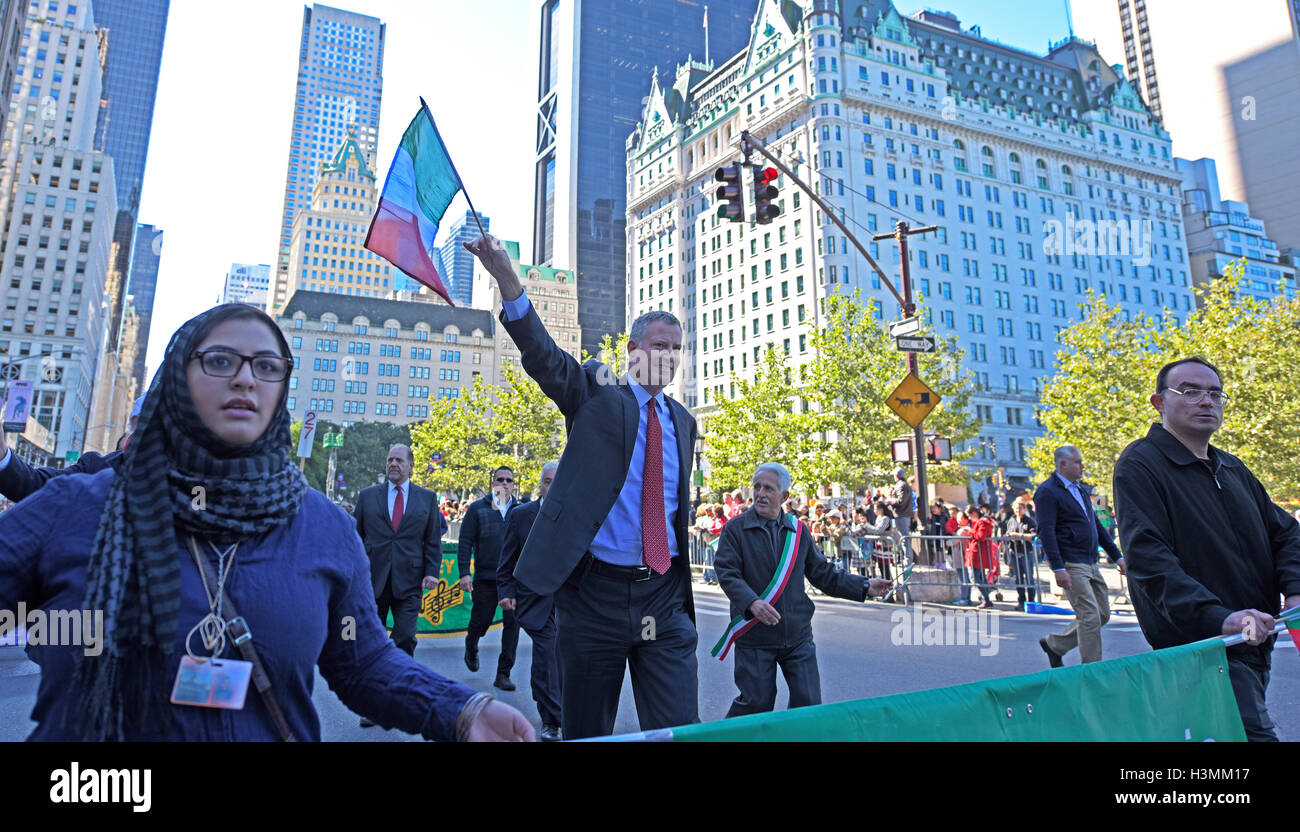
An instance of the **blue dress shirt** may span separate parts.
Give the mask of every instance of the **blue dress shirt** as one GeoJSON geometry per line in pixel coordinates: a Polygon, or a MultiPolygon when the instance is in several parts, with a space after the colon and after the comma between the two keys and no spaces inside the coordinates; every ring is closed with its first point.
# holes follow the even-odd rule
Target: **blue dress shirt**
{"type": "MultiPolygon", "coordinates": [[[[616,500],[588,548],[594,557],[612,564],[624,566],[643,566],[641,508],[642,486],[645,463],[646,435],[650,393],[625,374],[624,379],[638,402],[638,424],[636,440],[626,479],[616,500]]],[[[680,479],[680,463],[675,428],[665,396],[662,391],[653,397],[658,403],[658,418],[661,429],[665,517],[670,557],[676,557],[678,553],[675,524],[678,507],[678,487],[680,479]]],[[[502,303],[507,320],[516,320],[525,316],[531,307],[526,294],[516,299],[502,303]]]]}
{"type": "Polygon", "coordinates": [[[1062,476],[1058,471],[1055,474],[1066,488],[1074,497],[1086,516],[1090,516],[1086,503],[1086,501],[1076,483],[1068,480],[1062,476]]]}

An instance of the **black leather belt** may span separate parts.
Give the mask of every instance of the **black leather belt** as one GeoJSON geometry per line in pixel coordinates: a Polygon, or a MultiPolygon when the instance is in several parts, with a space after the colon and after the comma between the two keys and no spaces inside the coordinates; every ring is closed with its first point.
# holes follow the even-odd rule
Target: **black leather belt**
{"type": "Polygon", "coordinates": [[[595,558],[588,553],[585,557],[587,571],[605,577],[632,582],[640,582],[662,577],[647,566],[623,566],[611,564],[595,558]]]}

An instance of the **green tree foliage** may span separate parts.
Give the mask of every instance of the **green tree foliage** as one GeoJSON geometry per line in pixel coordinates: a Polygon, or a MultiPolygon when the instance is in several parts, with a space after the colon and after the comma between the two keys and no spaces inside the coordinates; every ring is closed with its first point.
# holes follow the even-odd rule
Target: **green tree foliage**
{"type": "MultiPolygon", "coordinates": [[[[345,482],[343,497],[349,501],[354,501],[361,488],[376,484],[385,473],[388,450],[394,444],[410,445],[410,433],[407,426],[373,422],[355,423],[345,429],[338,424],[318,420],[312,456],[305,461],[304,472],[309,484],[320,491],[325,492],[330,450],[322,446],[322,437],[327,433],[344,433],[344,444],[338,450],[336,461],[336,476],[341,474],[345,482]]],[[[292,422],[290,456],[291,460],[297,460],[296,451],[301,429],[301,420],[292,422]]]]}
{"type": "Polygon", "coordinates": [[[549,460],[558,459],[563,445],[563,419],[558,409],[535,382],[509,364],[503,367],[505,386],[497,389],[497,399],[493,409],[492,428],[499,434],[498,464],[511,465],[515,474],[517,490],[535,493],[539,482],[542,467],[549,460]]]}
{"type": "MultiPolygon", "coordinates": [[[[598,354],[595,358],[610,368],[615,378],[621,377],[628,370],[627,344],[630,338],[626,332],[620,332],[616,338],[607,333],[602,337],[598,354]]],[[[584,363],[594,357],[583,349],[581,360],[584,363]]]]}
{"type": "MultiPolygon", "coordinates": [[[[733,375],[737,395],[721,401],[705,419],[706,451],[709,462],[709,487],[725,490],[748,484],[755,465],[768,460],[781,462],[791,470],[795,491],[811,491],[833,482],[855,489],[892,482],[891,440],[912,430],[886,405],[886,397],[906,375],[905,354],[898,352],[885,324],[875,319],[856,294],[851,298],[833,295],[825,300],[823,315],[810,340],[815,356],[793,379],[785,353],[770,345],[752,383],[733,375]],[[810,402],[805,413],[800,397],[810,402]]],[[[967,413],[974,381],[959,369],[962,355],[955,338],[940,339],[937,352],[921,356],[919,376],[942,397],[940,405],[927,417],[924,427],[950,438],[955,448],[978,432],[978,423],[967,413]]],[[[930,481],[963,483],[968,478],[963,467],[956,462],[928,467],[930,481]]],[[[935,334],[927,325],[922,334],[935,334]]]]}
{"type": "MultiPolygon", "coordinates": [[[[821,318],[809,341],[816,357],[806,366],[806,396],[815,408],[828,416],[827,428],[834,431],[834,439],[818,457],[821,466],[817,478],[824,483],[838,483],[854,489],[887,485],[892,479],[891,440],[912,431],[885,403],[888,395],[906,375],[905,354],[898,351],[885,321],[876,319],[855,290],[854,296],[831,295],[824,302],[821,318]]],[[[928,466],[926,475],[930,482],[965,483],[969,477],[960,462],[974,451],[958,452],[959,445],[977,434],[980,425],[968,411],[974,384],[972,376],[961,369],[963,354],[955,338],[940,338],[924,320],[920,334],[936,337],[937,351],[919,356],[919,377],[940,396],[940,403],[926,418],[922,428],[949,438],[954,448],[954,462],[928,466]]]]}
{"type": "Polygon", "coordinates": [[[1220,368],[1230,400],[1224,408],[1224,423],[1211,442],[1243,459],[1277,502],[1300,500],[1300,467],[1294,462],[1300,446],[1300,411],[1296,367],[1300,365],[1300,299],[1262,301],[1240,292],[1245,260],[1225,268],[1224,277],[1196,290],[1200,302],[1181,327],[1164,326],[1145,315],[1124,323],[1119,309],[1097,296],[1090,296],[1085,318],[1062,332],[1055,373],[1044,389],[1039,417],[1047,432],[1030,450],[1029,463],[1042,478],[1052,471],[1052,450],[1062,444],[1078,445],[1089,468],[1087,478],[1109,493],[1114,462],[1127,443],[1141,437],[1160,416],[1149,403],[1159,366],[1178,358],[1199,354],[1220,368]]]}
{"type": "Polygon", "coordinates": [[[463,498],[488,489],[491,470],[500,465],[508,465],[514,470],[518,490],[535,492],[542,467],[546,461],[558,457],[562,441],[562,418],[558,410],[534,382],[508,364],[503,367],[504,387],[493,387],[477,375],[468,396],[458,399],[431,399],[429,420],[410,427],[418,464],[414,479],[419,485],[439,490],[452,490],[463,498]],[[435,451],[442,453],[442,464],[429,472],[425,464],[435,451]]]}
{"type": "Polygon", "coordinates": [[[791,471],[793,492],[807,491],[815,486],[819,470],[816,459],[824,447],[817,435],[825,429],[826,418],[820,413],[801,413],[796,390],[790,384],[790,371],[786,354],[769,346],[752,382],[733,375],[737,395],[729,399],[723,398],[703,420],[708,473],[707,484],[711,490],[728,491],[749,484],[757,465],[769,461],[782,463],[791,471]]]}

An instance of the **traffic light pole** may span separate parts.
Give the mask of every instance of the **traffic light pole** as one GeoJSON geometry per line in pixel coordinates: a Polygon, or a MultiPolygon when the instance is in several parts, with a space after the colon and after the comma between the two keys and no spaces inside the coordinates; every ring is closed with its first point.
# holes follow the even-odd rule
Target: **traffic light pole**
{"type": "MultiPolygon", "coordinates": [[[[900,278],[903,294],[903,310],[906,317],[913,317],[916,311],[912,286],[908,253],[908,236],[936,230],[938,226],[929,226],[913,229],[909,229],[907,222],[898,221],[893,234],[883,234],[872,237],[877,241],[893,237],[898,244],[900,260],[900,278]]],[[[919,422],[913,429],[913,453],[915,461],[917,493],[917,506],[916,519],[921,518],[929,503],[928,486],[926,475],[926,452],[924,432],[919,422]]],[[[918,353],[908,351],[906,355],[906,365],[909,372],[919,378],[919,362],[918,353]]]]}
{"type": "Polygon", "coordinates": [[[821,199],[817,193],[797,176],[761,143],[747,131],[741,131],[742,150],[748,159],[749,152],[756,152],[766,158],[819,206],[826,217],[840,229],[859,251],[889,290],[903,307],[905,315],[910,316],[909,304],[896,288],[890,279],[854,235],[839,218],[831,207],[821,199]]]}

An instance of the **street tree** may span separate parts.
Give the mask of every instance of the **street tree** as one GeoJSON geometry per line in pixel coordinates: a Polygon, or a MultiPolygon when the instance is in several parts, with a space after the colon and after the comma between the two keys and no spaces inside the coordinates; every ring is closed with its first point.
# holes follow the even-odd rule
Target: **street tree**
{"type": "Polygon", "coordinates": [[[502,367],[504,385],[496,389],[496,400],[492,407],[491,427],[498,436],[499,448],[492,466],[505,464],[512,467],[519,492],[536,492],[542,468],[547,461],[558,458],[563,445],[564,429],[563,418],[556,406],[533,380],[508,363],[502,367]]]}
{"type": "Polygon", "coordinates": [[[704,417],[702,426],[708,470],[707,487],[712,490],[726,492],[749,484],[756,466],[765,462],[779,462],[791,471],[793,493],[806,492],[816,487],[818,473],[822,468],[817,459],[827,450],[820,436],[826,429],[827,418],[824,414],[801,411],[797,389],[791,385],[791,372],[785,351],[768,346],[752,381],[732,374],[735,395],[720,397],[715,408],[704,417]]]}
{"type": "Polygon", "coordinates": [[[487,471],[498,457],[500,447],[499,434],[492,426],[490,417],[492,398],[490,387],[481,375],[476,375],[467,395],[457,398],[434,398],[430,400],[430,414],[427,420],[410,426],[411,440],[418,464],[412,478],[421,486],[436,490],[451,490],[462,500],[487,486],[487,471]],[[427,464],[435,453],[441,454],[441,461],[429,472],[427,464]],[[419,467],[422,460],[426,467],[419,467]]]}
{"type": "Polygon", "coordinates": [[[1061,332],[1055,372],[1044,387],[1039,415],[1046,432],[1030,450],[1030,464],[1041,478],[1053,471],[1052,450],[1062,444],[1078,445],[1089,467],[1087,478],[1109,493],[1114,464],[1123,448],[1144,434],[1160,418],[1149,402],[1158,368],[1169,361],[1198,354],[1220,368],[1229,400],[1224,409],[1224,421],[1211,443],[1241,458],[1278,502],[1300,500],[1300,468],[1295,465],[1296,448],[1300,447],[1300,396],[1296,395],[1296,367],[1300,365],[1300,300],[1281,296],[1266,302],[1241,291],[1245,260],[1226,266],[1223,277],[1195,289],[1199,302],[1180,327],[1141,314],[1123,322],[1120,307],[1109,304],[1103,296],[1090,296],[1084,319],[1061,332]]]}
{"type": "MultiPolygon", "coordinates": [[[[386,461],[389,448],[396,444],[409,445],[410,434],[407,426],[375,422],[352,423],[345,428],[340,424],[318,420],[312,456],[305,461],[304,474],[312,488],[325,491],[330,449],[323,447],[322,438],[327,433],[344,433],[344,441],[336,456],[336,477],[340,476],[344,479],[343,497],[353,502],[361,488],[376,484],[386,471],[386,461]]],[[[295,420],[291,426],[290,459],[297,461],[296,450],[301,430],[301,420],[295,420]]]]}
{"type": "MultiPolygon", "coordinates": [[[[809,339],[815,357],[802,369],[800,381],[813,408],[826,416],[827,448],[815,456],[820,466],[815,477],[819,483],[838,483],[854,490],[882,486],[892,480],[891,440],[912,431],[885,403],[888,395],[906,375],[905,354],[898,351],[885,323],[873,315],[873,309],[863,305],[858,291],[850,297],[834,293],[823,301],[821,319],[809,339]]],[[[968,475],[960,462],[974,453],[973,449],[960,450],[960,446],[978,433],[979,423],[970,412],[970,400],[975,388],[973,376],[962,368],[963,353],[955,338],[939,337],[924,319],[920,334],[936,337],[937,351],[919,356],[919,377],[941,397],[940,403],[927,417],[922,427],[952,440],[954,461],[926,468],[930,482],[967,483],[968,475]]]]}

